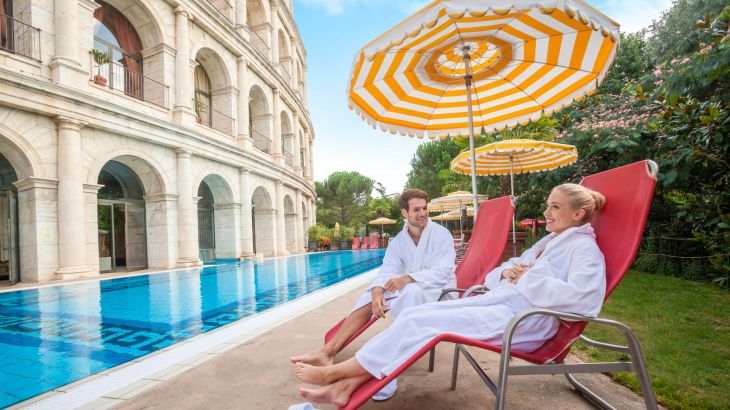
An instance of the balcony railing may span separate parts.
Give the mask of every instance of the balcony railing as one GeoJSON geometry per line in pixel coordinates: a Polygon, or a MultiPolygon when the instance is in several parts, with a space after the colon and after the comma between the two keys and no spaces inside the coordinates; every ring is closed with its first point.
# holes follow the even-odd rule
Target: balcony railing
{"type": "Polygon", "coordinates": [[[284,79],[285,80],[287,85],[291,86],[291,75],[284,64],[280,63],[276,63],[276,68],[279,73],[284,79]]]}
{"type": "Polygon", "coordinates": [[[40,61],[41,55],[40,29],[16,20],[9,16],[0,13],[0,50],[2,50],[17,54],[40,61]]]}
{"type": "Polygon", "coordinates": [[[233,22],[233,6],[229,1],[225,0],[207,0],[214,8],[230,22],[233,22]]]}
{"type": "Polygon", "coordinates": [[[292,153],[285,150],[284,151],[283,156],[284,154],[284,159],[285,165],[292,167],[294,166],[294,157],[292,153]]]}
{"type": "Polygon", "coordinates": [[[198,123],[229,135],[233,136],[235,120],[231,117],[210,107],[200,100],[193,100],[198,123]]]}
{"type": "Polygon", "coordinates": [[[164,108],[169,109],[169,87],[165,85],[128,68],[121,64],[115,62],[99,65],[95,62],[92,54],[92,66],[91,79],[98,85],[122,92],[128,96],[142,100],[164,108]]]}
{"type": "Polygon", "coordinates": [[[250,35],[252,45],[261,53],[268,58],[270,49],[266,42],[255,30],[251,30],[251,37],[250,35]]]}
{"type": "Polygon", "coordinates": [[[272,140],[268,137],[257,131],[252,128],[249,128],[249,135],[252,136],[254,148],[266,153],[271,154],[272,152],[272,140]]]}

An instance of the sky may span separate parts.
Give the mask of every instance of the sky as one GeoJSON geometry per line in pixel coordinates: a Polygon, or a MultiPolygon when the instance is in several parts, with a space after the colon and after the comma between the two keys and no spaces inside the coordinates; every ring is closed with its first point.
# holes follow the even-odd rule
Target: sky
{"type": "MultiPolygon", "coordinates": [[[[400,0],[294,0],[294,16],[307,53],[306,66],[307,100],[315,135],[314,150],[314,176],[316,181],[322,181],[334,171],[356,171],[384,185],[387,193],[399,193],[404,187],[410,167],[410,162],[419,144],[428,141],[386,133],[369,126],[347,107],[346,89],[354,57],[360,48],[426,5],[430,1],[400,0]]],[[[671,6],[671,0],[589,0],[588,3],[619,23],[623,32],[635,32],[647,26],[660,16],[661,12],[671,6]]]]}

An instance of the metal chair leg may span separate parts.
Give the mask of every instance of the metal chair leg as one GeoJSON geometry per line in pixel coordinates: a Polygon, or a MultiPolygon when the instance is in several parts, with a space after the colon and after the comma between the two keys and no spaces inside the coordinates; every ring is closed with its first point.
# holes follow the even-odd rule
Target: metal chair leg
{"type": "Polygon", "coordinates": [[[456,388],[456,384],[458,376],[458,367],[460,355],[459,353],[459,349],[458,345],[454,345],[454,355],[452,369],[452,375],[451,386],[450,388],[453,392],[456,388]]]}
{"type": "Polygon", "coordinates": [[[436,347],[434,346],[429,352],[429,361],[428,370],[429,372],[433,372],[434,370],[435,355],[436,347]]]}

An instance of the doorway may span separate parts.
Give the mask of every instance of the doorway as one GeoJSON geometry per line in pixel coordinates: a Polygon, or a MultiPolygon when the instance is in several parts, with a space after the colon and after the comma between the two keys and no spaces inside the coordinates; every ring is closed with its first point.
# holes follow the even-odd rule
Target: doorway
{"type": "Polygon", "coordinates": [[[4,156],[0,154],[0,282],[5,282],[12,284],[20,282],[19,231],[18,202],[17,191],[15,187],[11,184],[17,180],[17,176],[13,168],[4,156]]]}

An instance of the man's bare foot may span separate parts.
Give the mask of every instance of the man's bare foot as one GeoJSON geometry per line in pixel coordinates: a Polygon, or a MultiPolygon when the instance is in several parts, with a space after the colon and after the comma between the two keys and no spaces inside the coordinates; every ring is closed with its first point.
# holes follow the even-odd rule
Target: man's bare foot
{"type": "Polygon", "coordinates": [[[295,363],[294,367],[296,377],[306,383],[324,386],[332,383],[336,380],[331,380],[326,371],[327,367],[319,367],[304,363],[295,363]]]}
{"type": "Polygon", "coordinates": [[[339,407],[343,407],[348,403],[351,393],[347,389],[346,382],[342,381],[337,381],[339,382],[314,389],[300,388],[299,391],[302,396],[308,400],[317,403],[322,403],[333,404],[339,407]]]}
{"type": "Polygon", "coordinates": [[[322,350],[317,350],[302,355],[290,357],[291,363],[298,363],[298,362],[310,364],[314,366],[323,366],[332,365],[334,362],[334,357],[329,355],[322,350]]]}

